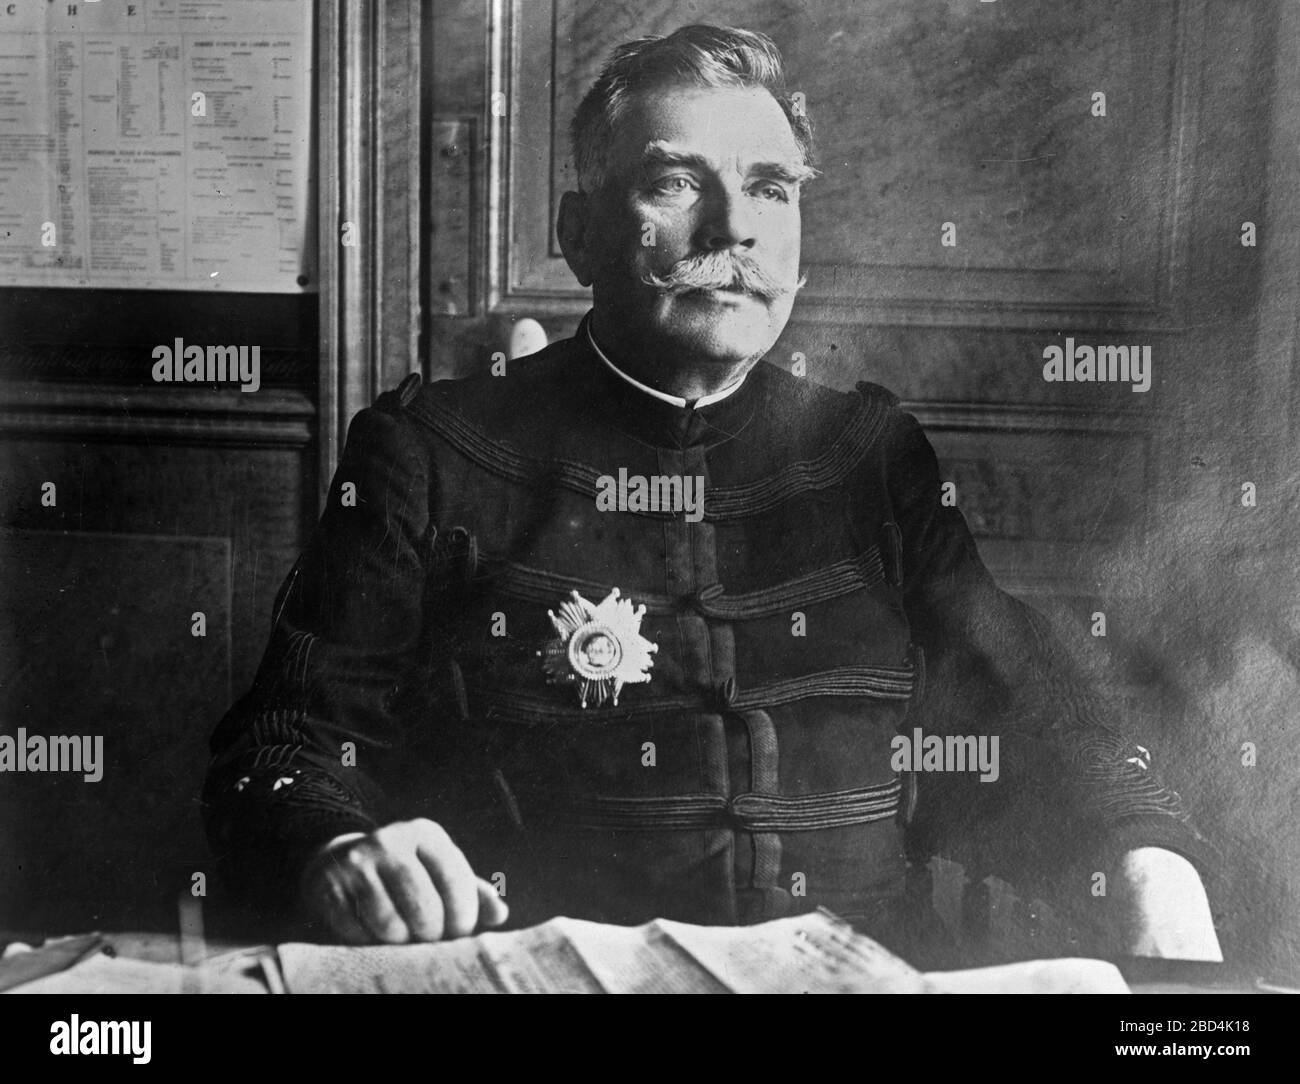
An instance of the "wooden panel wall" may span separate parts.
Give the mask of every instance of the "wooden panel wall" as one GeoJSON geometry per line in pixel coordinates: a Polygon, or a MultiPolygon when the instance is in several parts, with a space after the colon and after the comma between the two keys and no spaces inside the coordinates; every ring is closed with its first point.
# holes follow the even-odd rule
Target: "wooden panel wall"
{"type": "Polygon", "coordinates": [[[92,928],[175,928],[175,896],[210,865],[196,806],[210,732],[230,703],[248,687],[265,643],[275,593],[294,560],[315,507],[314,407],[303,392],[269,389],[253,394],[38,384],[8,384],[0,417],[0,548],[5,571],[0,608],[0,719],[4,733],[101,735],[106,766],[100,782],[50,774],[6,775],[0,794],[0,925],[50,932],[92,928]],[[56,485],[53,508],[41,500],[46,482],[56,485]],[[204,614],[205,636],[193,636],[195,612],[204,614]]]}
{"type": "MultiPolygon", "coordinates": [[[[801,298],[824,318],[849,323],[1000,325],[1010,318],[1033,327],[1112,325],[1115,314],[1161,316],[1170,301],[1169,274],[1180,258],[1178,179],[1188,151],[1181,137],[1195,126],[1196,95],[1187,93],[1197,70],[1200,24],[1187,4],[1114,1],[1065,7],[1040,0],[981,10],[977,5],[897,5],[885,1],[807,4],[731,0],[695,6],[691,19],[762,29],[778,42],[817,129],[824,175],[811,191],[804,231],[809,286],[801,298]],[[1106,118],[1090,115],[1090,93],[1101,88],[1108,95],[1106,118]],[[939,245],[939,227],[951,219],[959,228],[956,248],[939,245]]],[[[514,57],[520,89],[552,81],[554,97],[522,93],[514,101],[519,141],[511,140],[511,179],[524,203],[548,198],[552,228],[541,235],[530,217],[523,218],[506,290],[513,296],[573,292],[552,230],[560,193],[575,185],[564,128],[614,44],[645,33],[666,34],[685,20],[679,4],[556,0],[553,13],[556,48],[547,50],[547,4],[516,5],[519,49],[514,57]]]]}

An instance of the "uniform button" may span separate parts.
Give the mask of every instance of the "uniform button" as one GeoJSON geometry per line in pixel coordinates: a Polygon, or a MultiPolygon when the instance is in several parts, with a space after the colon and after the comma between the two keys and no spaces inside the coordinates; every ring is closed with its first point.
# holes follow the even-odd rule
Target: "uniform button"
{"type": "Polygon", "coordinates": [[[397,391],[400,403],[404,406],[408,405],[418,392],[423,380],[421,373],[414,371],[406,376],[398,386],[397,391]]]}
{"type": "Polygon", "coordinates": [[[713,691],[713,702],[716,710],[727,710],[733,706],[738,696],[738,685],[734,676],[726,679],[718,684],[713,691]]]}
{"type": "Polygon", "coordinates": [[[468,586],[473,583],[479,562],[478,544],[476,535],[467,528],[460,526],[455,526],[449,533],[449,543],[452,548],[461,547],[461,552],[459,556],[459,571],[464,584],[468,586]]]}
{"type": "Polygon", "coordinates": [[[754,816],[764,811],[766,806],[762,797],[752,794],[741,794],[729,799],[726,808],[726,815],[728,820],[733,826],[747,830],[754,816]]]}
{"type": "Polygon", "coordinates": [[[462,670],[457,661],[453,659],[448,661],[448,674],[459,720],[468,723],[470,716],[467,691],[462,670]]]}
{"type": "Polygon", "coordinates": [[[479,560],[477,538],[475,534],[470,534],[467,541],[463,562],[462,572],[464,580],[467,585],[472,583],[478,568],[479,560]]]}
{"type": "Polygon", "coordinates": [[[723,593],[724,589],[721,584],[713,584],[693,591],[681,597],[679,604],[682,611],[702,614],[706,612],[709,603],[723,593]]]}

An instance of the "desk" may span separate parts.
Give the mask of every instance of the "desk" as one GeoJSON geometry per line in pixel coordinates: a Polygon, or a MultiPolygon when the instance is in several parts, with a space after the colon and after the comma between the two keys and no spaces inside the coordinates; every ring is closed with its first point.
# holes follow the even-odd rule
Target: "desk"
{"type": "MultiPolygon", "coordinates": [[[[60,959],[50,959],[47,974],[12,986],[21,952],[0,962],[0,989],[10,985],[12,992],[89,993],[270,993],[291,992],[296,979],[302,992],[314,991],[313,966],[321,973],[343,970],[362,975],[373,960],[379,970],[390,969],[394,959],[407,958],[423,967],[443,950],[453,970],[472,956],[470,939],[439,946],[385,946],[367,950],[323,945],[314,964],[314,947],[294,944],[282,946],[235,940],[206,940],[192,966],[180,963],[182,951],[195,952],[192,945],[183,946],[178,934],[131,932],[97,935],[97,941],[62,939],[40,951],[53,954],[62,944],[70,950],[60,959]],[[288,983],[281,956],[288,962],[288,983]]],[[[1256,979],[1221,965],[1130,958],[1117,964],[1132,993],[1268,993],[1256,979]]],[[[989,992],[987,977],[999,969],[939,974],[961,979],[935,992],[989,992]]],[[[898,974],[880,988],[880,992],[930,992],[924,985],[906,981],[900,972],[913,970],[903,965],[898,974]]],[[[999,981],[998,988],[1007,992],[1032,992],[1033,984],[1027,986],[1022,973],[999,981]]],[[[575,924],[595,933],[605,930],[624,940],[629,928],[575,924]]],[[[500,939],[541,934],[551,924],[515,935],[489,935],[500,939]]],[[[1032,970],[1033,962],[1018,966],[1032,970]]],[[[464,981],[472,988],[472,976],[464,981]]]]}

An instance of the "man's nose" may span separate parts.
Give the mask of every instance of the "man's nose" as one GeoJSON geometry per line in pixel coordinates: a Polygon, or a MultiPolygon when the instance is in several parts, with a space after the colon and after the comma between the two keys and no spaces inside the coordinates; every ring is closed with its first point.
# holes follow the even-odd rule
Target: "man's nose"
{"type": "Polygon", "coordinates": [[[753,222],[742,191],[720,184],[711,186],[702,203],[703,214],[698,233],[699,246],[709,252],[737,248],[751,249],[756,241],[753,222]]]}

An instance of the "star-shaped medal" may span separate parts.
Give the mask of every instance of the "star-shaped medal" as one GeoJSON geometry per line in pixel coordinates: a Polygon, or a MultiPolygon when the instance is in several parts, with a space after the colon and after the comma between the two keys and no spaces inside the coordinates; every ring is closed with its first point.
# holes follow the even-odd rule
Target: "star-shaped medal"
{"type": "Polygon", "coordinates": [[[634,607],[615,587],[601,603],[594,605],[574,590],[570,599],[560,604],[559,611],[547,610],[558,637],[539,652],[550,684],[577,684],[581,707],[600,706],[610,699],[615,707],[624,684],[650,682],[654,655],[659,646],[641,637],[639,629],[646,606],[634,607]]]}

